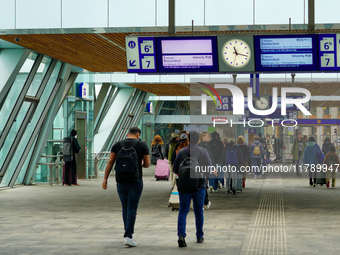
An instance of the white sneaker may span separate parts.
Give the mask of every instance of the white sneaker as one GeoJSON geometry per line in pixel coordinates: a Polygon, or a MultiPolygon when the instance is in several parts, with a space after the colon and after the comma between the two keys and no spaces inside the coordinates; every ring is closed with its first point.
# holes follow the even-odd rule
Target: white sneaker
{"type": "Polygon", "coordinates": [[[211,205],[211,202],[209,201],[208,205],[204,205],[204,208],[202,209],[209,209],[211,205]]]}
{"type": "Polygon", "coordinates": [[[126,245],[132,247],[136,247],[137,245],[137,244],[133,239],[126,237],[124,243],[126,245]]]}
{"type": "Polygon", "coordinates": [[[258,179],[262,178],[262,175],[261,175],[257,177],[260,178],[258,179]]]}
{"type": "Polygon", "coordinates": [[[257,179],[257,176],[255,174],[254,179],[257,179]]]}
{"type": "Polygon", "coordinates": [[[217,193],[219,191],[217,190],[213,190],[213,193],[217,193]]]}

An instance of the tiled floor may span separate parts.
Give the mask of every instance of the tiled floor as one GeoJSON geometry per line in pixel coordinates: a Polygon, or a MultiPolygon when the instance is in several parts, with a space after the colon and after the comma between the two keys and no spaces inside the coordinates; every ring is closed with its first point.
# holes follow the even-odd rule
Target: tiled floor
{"type": "Polygon", "coordinates": [[[217,193],[209,194],[212,205],[210,209],[205,211],[204,244],[195,244],[195,228],[193,211],[189,213],[187,227],[187,248],[178,249],[176,232],[178,210],[174,212],[167,206],[170,193],[170,183],[166,181],[157,181],[153,178],[154,168],[145,169],[144,188],[138,212],[134,238],[139,246],[134,248],[126,248],[123,244],[123,226],[121,216],[121,208],[115,185],[114,177],[110,177],[108,190],[101,190],[101,180],[79,180],[80,187],[64,187],[60,185],[49,186],[45,184],[19,187],[0,191],[0,254],[170,254],[245,254],[340,254],[340,188],[330,189],[323,187],[310,188],[307,178],[298,178],[293,173],[283,176],[279,174],[266,174],[261,180],[248,178],[244,191],[236,195],[226,194],[223,188],[217,193]]]}

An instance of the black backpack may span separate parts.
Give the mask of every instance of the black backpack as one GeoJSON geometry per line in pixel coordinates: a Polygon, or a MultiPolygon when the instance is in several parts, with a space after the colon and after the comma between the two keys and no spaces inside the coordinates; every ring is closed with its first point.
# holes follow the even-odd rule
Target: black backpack
{"type": "Polygon", "coordinates": [[[74,146],[73,144],[74,140],[71,136],[63,138],[63,160],[64,162],[68,162],[73,161],[74,151],[74,146]]]}
{"type": "Polygon", "coordinates": [[[117,154],[116,161],[115,169],[116,173],[116,181],[119,183],[126,183],[138,181],[139,177],[138,156],[135,148],[133,147],[138,143],[138,139],[134,140],[131,146],[126,146],[124,141],[118,141],[121,146],[121,147],[117,154]]]}
{"type": "Polygon", "coordinates": [[[195,167],[200,165],[199,164],[197,159],[203,148],[197,147],[197,149],[195,153],[190,157],[188,156],[184,150],[184,149],[180,150],[179,153],[181,153],[183,161],[182,162],[179,167],[178,177],[178,181],[177,185],[178,187],[178,191],[182,193],[193,193],[199,191],[202,185],[203,175],[203,174],[195,171],[195,167]]]}
{"type": "Polygon", "coordinates": [[[152,147],[152,155],[155,156],[159,156],[160,154],[160,147],[159,149],[160,145],[158,144],[154,145],[152,147]]]}

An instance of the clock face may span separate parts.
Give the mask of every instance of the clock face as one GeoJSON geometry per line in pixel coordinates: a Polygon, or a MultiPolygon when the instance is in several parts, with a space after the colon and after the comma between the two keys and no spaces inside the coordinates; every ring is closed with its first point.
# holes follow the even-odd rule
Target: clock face
{"type": "Polygon", "coordinates": [[[231,39],[224,44],[222,48],[222,58],[227,65],[233,68],[242,68],[247,65],[250,61],[251,57],[251,50],[249,46],[245,41],[238,39],[231,39]]]}
{"type": "Polygon", "coordinates": [[[267,98],[265,97],[261,97],[257,99],[255,99],[256,105],[257,108],[263,110],[268,108],[269,104],[269,102],[267,98]]]}

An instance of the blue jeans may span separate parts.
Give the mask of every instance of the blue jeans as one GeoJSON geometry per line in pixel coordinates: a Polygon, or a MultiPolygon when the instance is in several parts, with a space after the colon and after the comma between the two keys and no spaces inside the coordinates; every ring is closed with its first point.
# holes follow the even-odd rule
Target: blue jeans
{"type": "Polygon", "coordinates": [[[253,170],[254,168],[254,176],[258,176],[257,175],[261,177],[262,175],[262,167],[260,167],[261,165],[261,159],[260,157],[258,158],[252,158],[253,168],[254,166],[253,170]]]}
{"type": "Polygon", "coordinates": [[[179,193],[180,207],[178,217],[178,225],[177,223],[178,236],[182,235],[182,236],[186,237],[186,221],[187,215],[189,212],[190,207],[191,199],[193,199],[193,204],[195,216],[196,228],[196,236],[199,237],[203,237],[203,222],[204,224],[203,208],[205,196],[205,192],[206,192],[204,187],[203,186],[200,190],[194,193],[179,193]]]}
{"type": "Polygon", "coordinates": [[[211,174],[210,173],[209,182],[209,186],[212,186],[214,190],[217,190],[218,189],[218,185],[219,177],[218,179],[215,175],[211,174]]]}
{"type": "MultiPolygon", "coordinates": [[[[222,184],[222,179],[224,174],[223,172],[219,172],[217,173],[218,175],[216,176],[212,174],[210,174],[209,179],[209,186],[212,186],[214,190],[217,190],[218,188],[218,182],[219,180],[222,184]]],[[[217,163],[216,166],[221,166],[221,164],[219,163],[217,163]]]]}
{"type": "Polygon", "coordinates": [[[134,232],[134,228],[139,200],[141,196],[143,188],[143,184],[142,180],[139,180],[133,183],[117,183],[117,189],[119,197],[121,201],[122,207],[122,213],[124,225],[124,231],[125,229],[124,237],[127,237],[132,238],[132,236],[134,232]]]}

